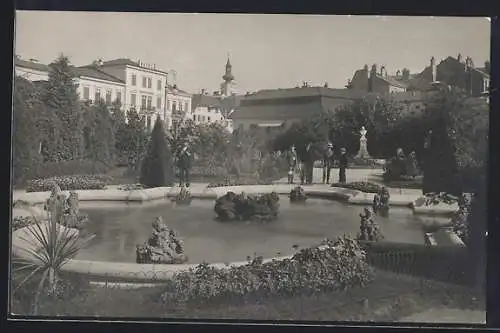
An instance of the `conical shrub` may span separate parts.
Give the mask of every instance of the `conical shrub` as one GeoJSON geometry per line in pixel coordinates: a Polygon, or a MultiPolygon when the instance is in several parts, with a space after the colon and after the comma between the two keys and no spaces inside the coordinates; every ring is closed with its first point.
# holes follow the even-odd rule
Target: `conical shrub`
{"type": "Polygon", "coordinates": [[[164,128],[163,122],[161,119],[157,118],[151,134],[151,138],[148,143],[147,152],[142,162],[140,181],[142,185],[149,188],[153,187],[172,186],[174,180],[174,176],[172,154],[170,146],[167,141],[164,128]]]}

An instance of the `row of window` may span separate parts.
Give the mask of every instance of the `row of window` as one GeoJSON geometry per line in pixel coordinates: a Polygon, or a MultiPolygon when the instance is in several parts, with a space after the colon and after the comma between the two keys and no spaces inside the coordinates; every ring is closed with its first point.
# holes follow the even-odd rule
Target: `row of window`
{"type": "Polygon", "coordinates": [[[178,111],[183,112],[189,111],[189,104],[188,102],[184,102],[184,104],[183,104],[174,100],[173,101],[169,100],[167,100],[167,109],[172,111],[174,112],[178,111]]]}
{"type": "Polygon", "coordinates": [[[211,117],[210,116],[204,117],[206,116],[197,115],[193,115],[193,120],[196,122],[205,122],[205,118],[210,124],[211,121],[211,117]]]}
{"type": "MultiPolygon", "coordinates": [[[[104,100],[106,103],[111,104],[112,102],[112,90],[110,89],[106,89],[104,98],[101,93],[101,88],[96,88],[95,91],[93,100],[95,101],[104,100]]],[[[84,87],[83,90],[83,99],[86,100],[91,100],[90,95],[90,88],[88,87],[84,87]]],[[[116,91],[116,96],[115,100],[119,102],[121,102],[122,98],[121,91],[116,91]]]]}
{"type": "MultiPolygon", "coordinates": [[[[143,76],[142,79],[142,88],[145,88],[152,89],[152,78],[150,77],[143,76]]],[[[137,84],[137,76],[136,74],[132,74],[131,77],[131,84],[132,86],[136,86],[137,84]]],[[[159,79],[157,81],[157,90],[160,91],[162,90],[162,81],[163,80],[159,79]]]]}
{"type": "MultiPolygon", "coordinates": [[[[153,100],[152,96],[142,95],[141,96],[141,103],[140,105],[142,109],[152,109],[153,107],[153,100]]],[[[137,96],[134,92],[129,96],[131,97],[130,101],[130,105],[133,107],[137,107],[137,96]]],[[[156,108],[161,109],[162,107],[162,99],[161,97],[157,97],[156,102],[156,108]]]]}

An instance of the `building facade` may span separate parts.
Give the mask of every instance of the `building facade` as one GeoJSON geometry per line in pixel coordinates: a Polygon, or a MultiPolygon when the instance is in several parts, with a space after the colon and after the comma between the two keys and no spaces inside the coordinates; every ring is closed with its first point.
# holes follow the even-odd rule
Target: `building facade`
{"type": "Polygon", "coordinates": [[[180,89],[178,89],[177,85],[167,85],[166,90],[166,106],[163,111],[161,115],[161,119],[164,120],[169,130],[171,128],[174,122],[182,122],[189,119],[192,119],[192,95],[180,89]]]}
{"type": "Polygon", "coordinates": [[[48,81],[49,66],[44,64],[39,63],[36,59],[24,60],[16,56],[15,63],[15,75],[22,77],[30,81],[48,81]]]}
{"type": "Polygon", "coordinates": [[[225,117],[222,111],[223,109],[220,96],[216,96],[208,95],[204,90],[199,94],[194,94],[192,98],[192,109],[191,118],[195,124],[204,124],[217,123],[224,124],[225,117]]]}
{"type": "Polygon", "coordinates": [[[141,113],[145,117],[146,127],[151,130],[157,117],[161,117],[165,114],[166,104],[166,99],[167,73],[159,69],[155,65],[123,58],[104,62],[100,60],[94,63],[102,71],[110,75],[119,79],[125,83],[125,88],[123,102],[124,109],[134,109],[141,113]]]}
{"type": "Polygon", "coordinates": [[[240,129],[247,130],[253,127],[275,127],[280,126],[286,122],[300,121],[325,111],[333,111],[340,106],[351,102],[361,97],[365,93],[347,89],[333,89],[325,87],[314,87],[304,86],[304,87],[268,90],[262,90],[252,94],[247,95],[241,99],[237,108],[230,116],[233,122],[234,129],[240,129]]]}

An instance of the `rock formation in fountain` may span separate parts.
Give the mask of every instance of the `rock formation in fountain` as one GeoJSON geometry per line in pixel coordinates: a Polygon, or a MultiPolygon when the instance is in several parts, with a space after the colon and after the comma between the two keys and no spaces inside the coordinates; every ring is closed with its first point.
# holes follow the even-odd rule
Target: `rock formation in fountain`
{"type": "Polygon", "coordinates": [[[173,229],[169,229],[164,222],[163,217],[157,217],[152,226],[152,234],[146,242],[142,245],[137,245],[136,252],[136,262],[140,264],[180,264],[185,263],[188,259],[184,252],[183,243],[173,229]]]}
{"type": "Polygon", "coordinates": [[[192,199],[191,194],[189,190],[187,190],[185,186],[181,186],[180,191],[175,197],[172,201],[179,205],[188,205],[191,203],[192,199]]]}
{"type": "Polygon", "coordinates": [[[46,211],[52,211],[51,208],[56,204],[59,208],[59,212],[60,216],[57,221],[62,225],[70,228],[81,229],[88,221],[88,217],[86,214],[80,213],[79,208],[79,204],[78,195],[75,191],[70,191],[67,197],[57,184],[54,184],[53,188],[51,192],[51,196],[48,198],[44,207],[46,211]]]}
{"type": "Polygon", "coordinates": [[[217,199],[215,205],[214,209],[219,220],[224,221],[250,221],[268,222],[276,219],[278,215],[279,205],[279,196],[274,192],[268,194],[247,196],[244,192],[238,195],[233,192],[229,192],[217,199]]]}
{"type": "Polygon", "coordinates": [[[304,190],[301,186],[297,186],[291,190],[289,197],[290,198],[290,202],[295,203],[303,203],[307,200],[307,196],[304,190]]]}

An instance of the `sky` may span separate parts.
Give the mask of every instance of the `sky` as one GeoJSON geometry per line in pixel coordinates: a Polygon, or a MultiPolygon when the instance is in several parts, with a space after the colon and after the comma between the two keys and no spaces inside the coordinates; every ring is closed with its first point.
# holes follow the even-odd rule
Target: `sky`
{"type": "Polygon", "coordinates": [[[411,73],[421,72],[428,65],[432,55],[438,62],[449,56],[470,56],[479,68],[490,58],[490,22],[487,18],[343,16],[316,15],[222,14],[130,13],[90,12],[16,11],[15,53],[25,59],[34,58],[43,63],[49,64],[63,52],[75,66],[86,65],[97,59],[110,60],[118,58],[128,58],[152,64],[165,71],[175,70],[178,87],[195,94],[203,88],[213,92],[219,88],[229,54],[238,90],[242,93],[266,89],[294,87],[304,81],[314,86],[328,82],[329,87],[342,89],[355,70],[375,63],[386,67],[388,74],[394,74],[398,69],[409,68],[411,73]]]}

